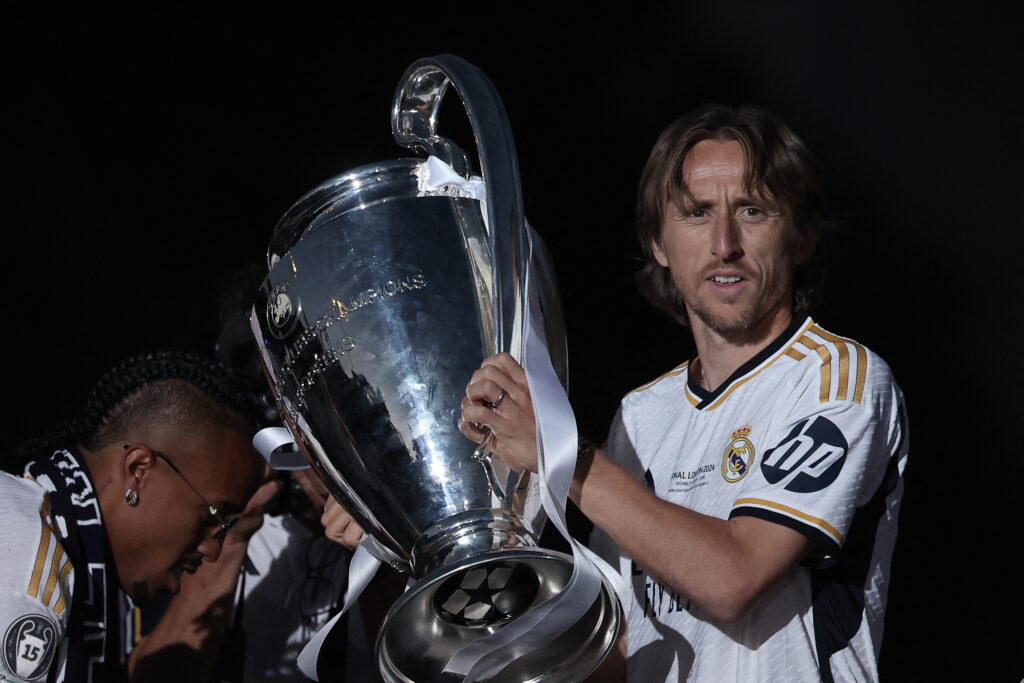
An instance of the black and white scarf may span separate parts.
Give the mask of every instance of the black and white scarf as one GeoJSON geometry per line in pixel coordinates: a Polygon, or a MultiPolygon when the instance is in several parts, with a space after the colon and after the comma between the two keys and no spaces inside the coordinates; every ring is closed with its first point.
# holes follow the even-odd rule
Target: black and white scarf
{"type": "Polygon", "coordinates": [[[58,679],[59,672],[51,672],[49,681],[122,681],[126,679],[122,661],[124,651],[120,642],[121,602],[118,580],[101,514],[96,490],[80,453],[75,449],[57,451],[49,459],[32,462],[26,466],[25,473],[50,491],[51,509],[57,533],[75,569],[72,603],[65,637],[68,644],[67,659],[63,677],[58,679]]]}

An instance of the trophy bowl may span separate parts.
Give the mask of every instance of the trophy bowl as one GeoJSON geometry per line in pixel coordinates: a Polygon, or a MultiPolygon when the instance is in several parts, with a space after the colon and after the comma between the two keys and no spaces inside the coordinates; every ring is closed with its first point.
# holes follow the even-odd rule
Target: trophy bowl
{"type": "MultiPolygon", "coordinates": [[[[553,366],[564,384],[566,368],[565,337],[553,272],[540,238],[523,220],[517,166],[505,112],[491,84],[480,71],[455,56],[445,55],[413,63],[399,84],[393,110],[393,131],[398,142],[429,156],[366,165],[328,180],[297,201],[277,224],[268,253],[269,271],[255,298],[250,320],[283,422],[330,493],[349,511],[371,538],[375,555],[416,580],[385,617],[375,648],[380,669],[387,681],[458,681],[463,677],[444,669],[454,655],[475,641],[496,633],[564,590],[573,572],[573,556],[537,546],[545,518],[536,474],[510,472],[498,461],[482,456],[457,428],[466,384],[484,358],[502,350],[515,350],[522,331],[524,276],[530,271],[544,314],[543,328],[553,366]],[[453,84],[460,95],[476,134],[482,179],[474,177],[466,153],[436,133],[436,114],[445,90],[453,84]]],[[[582,679],[598,665],[615,641],[620,619],[618,603],[606,586],[577,623],[555,634],[540,647],[526,639],[510,644],[503,668],[485,681],[569,681],[582,679]]]]}

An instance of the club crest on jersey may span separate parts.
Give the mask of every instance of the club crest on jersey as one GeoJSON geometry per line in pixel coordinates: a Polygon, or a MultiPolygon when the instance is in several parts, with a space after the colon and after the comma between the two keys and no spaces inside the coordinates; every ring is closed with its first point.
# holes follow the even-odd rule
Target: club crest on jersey
{"type": "Polygon", "coordinates": [[[753,466],[755,458],[755,450],[748,438],[752,430],[751,425],[745,425],[733,431],[731,437],[732,439],[724,454],[721,469],[722,474],[726,481],[733,483],[743,479],[753,466]]]}
{"type": "Polygon", "coordinates": [[[57,647],[56,637],[57,631],[56,627],[50,619],[40,614],[24,615],[13,622],[6,631],[3,641],[2,655],[5,667],[21,679],[29,681],[40,680],[46,676],[57,647]]]}

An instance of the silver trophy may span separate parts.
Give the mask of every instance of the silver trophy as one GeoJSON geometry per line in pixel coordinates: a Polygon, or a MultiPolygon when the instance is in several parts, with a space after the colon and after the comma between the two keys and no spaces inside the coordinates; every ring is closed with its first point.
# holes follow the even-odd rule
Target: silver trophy
{"type": "MultiPolygon", "coordinates": [[[[553,272],[539,237],[524,222],[515,150],[505,111],[493,85],[480,70],[455,56],[444,55],[415,62],[399,81],[391,116],[396,142],[429,158],[400,159],[364,166],[328,180],[295,203],[277,224],[268,252],[269,272],[255,298],[251,324],[283,419],[309,463],[332,494],[371,535],[376,555],[417,580],[392,607],[378,635],[375,655],[387,681],[458,681],[443,669],[452,656],[474,641],[495,633],[564,589],[573,571],[573,557],[537,545],[545,519],[535,475],[511,472],[476,449],[456,427],[466,384],[483,359],[501,350],[515,351],[524,313],[524,279],[528,268],[539,293],[544,332],[553,366],[564,387],[566,376],[565,336],[553,272]],[[473,198],[471,161],[459,147],[436,132],[438,109],[449,85],[459,94],[475,135],[485,203],[473,198]],[[443,172],[456,174],[458,182],[444,183],[443,172]]],[[[576,681],[593,671],[611,648],[621,619],[615,598],[605,587],[580,620],[542,647],[518,648],[513,661],[489,681],[576,681]]]]}

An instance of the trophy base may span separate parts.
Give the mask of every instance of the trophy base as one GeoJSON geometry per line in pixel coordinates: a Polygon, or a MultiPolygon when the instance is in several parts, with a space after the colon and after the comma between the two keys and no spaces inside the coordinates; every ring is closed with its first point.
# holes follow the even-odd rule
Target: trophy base
{"type": "MultiPolygon", "coordinates": [[[[376,646],[378,664],[383,677],[391,683],[451,683],[463,680],[461,676],[443,671],[450,658],[473,641],[496,632],[533,607],[558,594],[569,581],[573,567],[572,556],[539,548],[520,548],[478,554],[441,567],[423,577],[394,604],[381,627],[376,646]]],[[[602,590],[579,622],[538,649],[514,652],[511,663],[494,676],[483,680],[495,683],[556,682],[580,681],[594,671],[611,649],[619,631],[620,613],[614,594],[602,583],[602,590]]],[[[516,648],[515,642],[502,649],[516,648]]]]}

